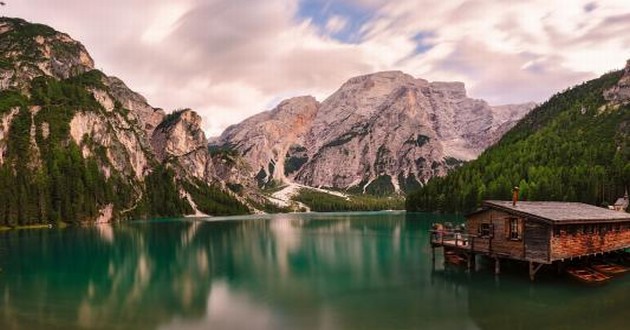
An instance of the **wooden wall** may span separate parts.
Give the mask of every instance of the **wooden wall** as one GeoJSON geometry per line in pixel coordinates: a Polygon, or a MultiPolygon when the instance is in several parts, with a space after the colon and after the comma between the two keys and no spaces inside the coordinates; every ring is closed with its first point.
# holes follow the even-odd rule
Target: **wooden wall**
{"type": "Polygon", "coordinates": [[[630,223],[616,225],[591,225],[589,229],[584,233],[584,225],[568,225],[560,226],[555,230],[551,239],[551,260],[559,260],[579,256],[611,251],[622,249],[630,247],[630,223]]]}
{"type": "Polygon", "coordinates": [[[551,226],[545,223],[530,220],[525,222],[525,256],[527,260],[546,262],[550,261],[549,258],[551,226]]]}
{"type": "MultiPolygon", "coordinates": [[[[525,258],[524,239],[516,240],[511,240],[509,236],[509,218],[514,218],[515,216],[502,211],[490,209],[472,215],[467,218],[467,225],[468,233],[472,235],[478,235],[481,227],[483,223],[488,223],[493,225],[493,238],[485,238],[479,237],[474,239],[474,251],[494,254],[501,257],[507,257],[522,260],[525,258]]],[[[524,219],[519,218],[519,222],[521,229],[521,236],[523,239],[524,231],[524,219]]]]}

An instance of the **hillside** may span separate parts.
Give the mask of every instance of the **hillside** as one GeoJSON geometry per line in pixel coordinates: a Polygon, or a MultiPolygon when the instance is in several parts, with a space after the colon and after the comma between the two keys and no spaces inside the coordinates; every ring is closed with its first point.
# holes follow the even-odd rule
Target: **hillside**
{"type": "Polygon", "coordinates": [[[225,184],[216,178],[213,161],[207,147],[207,141],[201,130],[199,116],[191,110],[183,110],[167,116],[163,110],[151,107],[143,97],[129,89],[122,81],[94,69],[94,63],[84,46],[67,35],[44,25],[29,23],[20,19],[0,18],[0,226],[11,226],[80,222],[104,222],[128,218],[177,216],[187,214],[237,214],[251,212],[236,196],[225,189],[225,184]]]}
{"type": "Polygon", "coordinates": [[[432,179],[425,186],[407,196],[406,207],[408,211],[426,211],[465,212],[475,209],[483,199],[510,199],[512,186],[519,186],[522,200],[544,200],[577,201],[598,205],[606,205],[615,201],[630,184],[630,60],[624,71],[612,72],[557,94],[528,114],[495,145],[487,150],[477,159],[451,172],[445,177],[432,179]]]}

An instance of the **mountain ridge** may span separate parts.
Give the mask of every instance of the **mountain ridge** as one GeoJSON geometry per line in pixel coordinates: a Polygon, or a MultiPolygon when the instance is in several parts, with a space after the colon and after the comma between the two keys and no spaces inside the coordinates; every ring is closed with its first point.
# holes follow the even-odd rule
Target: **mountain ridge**
{"type": "Polygon", "coordinates": [[[434,178],[417,191],[407,196],[407,211],[420,211],[468,212],[476,208],[483,199],[510,199],[512,186],[519,186],[521,198],[525,200],[543,200],[576,201],[605,206],[615,201],[630,184],[630,83],[630,60],[624,70],[614,71],[556,94],[527,115],[496,144],[484,152],[479,158],[452,172],[446,178],[434,178]]]}
{"type": "Polygon", "coordinates": [[[385,71],[350,78],[337,91],[321,102],[307,96],[284,100],[276,108],[253,116],[226,129],[213,145],[236,148],[252,167],[261,187],[273,182],[294,182],[313,187],[388,194],[404,192],[436,175],[444,175],[449,169],[475,157],[509,128],[532,107],[533,103],[492,107],[484,101],[468,98],[462,82],[429,82],[398,71],[385,71]],[[305,109],[295,133],[291,131],[293,116],[301,106],[305,109]],[[287,106],[292,112],[284,111],[287,106]]]}
{"type": "Polygon", "coordinates": [[[128,88],[120,79],[108,76],[94,69],[94,62],[83,45],[66,34],[44,25],[30,23],[20,19],[2,17],[0,21],[0,193],[0,226],[30,225],[36,223],[89,222],[107,222],[120,219],[204,213],[218,215],[238,214],[254,212],[245,199],[234,194],[214,172],[214,165],[198,115],[189,109],[166,115],[164,110],[150,106],[144,97],[128,88]]]}

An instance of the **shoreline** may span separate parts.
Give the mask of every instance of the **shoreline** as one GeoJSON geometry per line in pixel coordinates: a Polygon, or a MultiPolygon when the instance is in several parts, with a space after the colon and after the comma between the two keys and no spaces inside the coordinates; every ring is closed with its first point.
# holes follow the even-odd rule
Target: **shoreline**
{"type": "Polygon", "coordinates": [[[0,226],[0,232],[10,231],[17,230],[25,230],[46,229],[59,229],[64,228],[68,226],[67,224],[56,225],[48,224],[37,224],[33,225],[24,225],[11,227],[5,226],[0,226]]]}

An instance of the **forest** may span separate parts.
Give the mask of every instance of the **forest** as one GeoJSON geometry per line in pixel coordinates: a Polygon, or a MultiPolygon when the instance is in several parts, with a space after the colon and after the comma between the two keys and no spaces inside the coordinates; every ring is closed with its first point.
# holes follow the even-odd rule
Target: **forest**
{"type": "MultiPolygon", "coordinates": [[[[100,168],[108,162],[103,146],[92,146],[93,154],[84,158],[79,146],[69,136],[69,123],[78,111],[104,113],[102,107],[86,89],[91,88],[105,88],[101,81],[102,73],[94,70],[61,81],[50,77],[37,77],[30,83],[29,97],[16,90],[7,90],[0,92],[0,115],[13,112],[14,116],[8,131],[6,151],[0,170],[0,227],[28,226],[42,224],[60,225],[70,223],[81,223],[94,221],[99,215],[99,210],[111,204],[117,218],[172,217],[192,213],[190,203],[180,196],[178,187],[185,186],[190,189],[191,197],[202,212],[219,215],[242,214],[250,212],[243,204],[220,189],[199,183],[185,182],[177,178],[172,168],[156,163],[153,170],[142,183],[111,168],[111,174],[107,179],[100,168]]],[[[126,112],[118,103],[115,111],[126,112]]],[[[90,141],[85,140],[81,143],[90,145],[90,141]]]]}
{"type": "Polygon", "coordinates": [[[519,186],[521,200],[536,200],[575,201],[604,206],[614,202],[630,184],[630,105],[609,105],[603,97],[603,91],[616,84],[622,75],[620,71],[610,73],[557,94],[535,109],[522,120],[495,145],[488,149],[477,159],[449,172],[447,176],[432,178],[424,186],[407,196],[406,210],[414,211],[470,212],[480,206],[482,200],[494,199],[510,200],[513,186],[519,186]]]}
{"type": "Polygon", "coordinates": [[[312,211],[323,212],[354,211],[366,211],[389,210],[399,210],[404,208],[404,200],[400,197],[380,197],[369,195],[348,195],[347,199],[342,197],[306,188],[302,188],[299,192],[293,199],[309,206],[312,211]]]}

